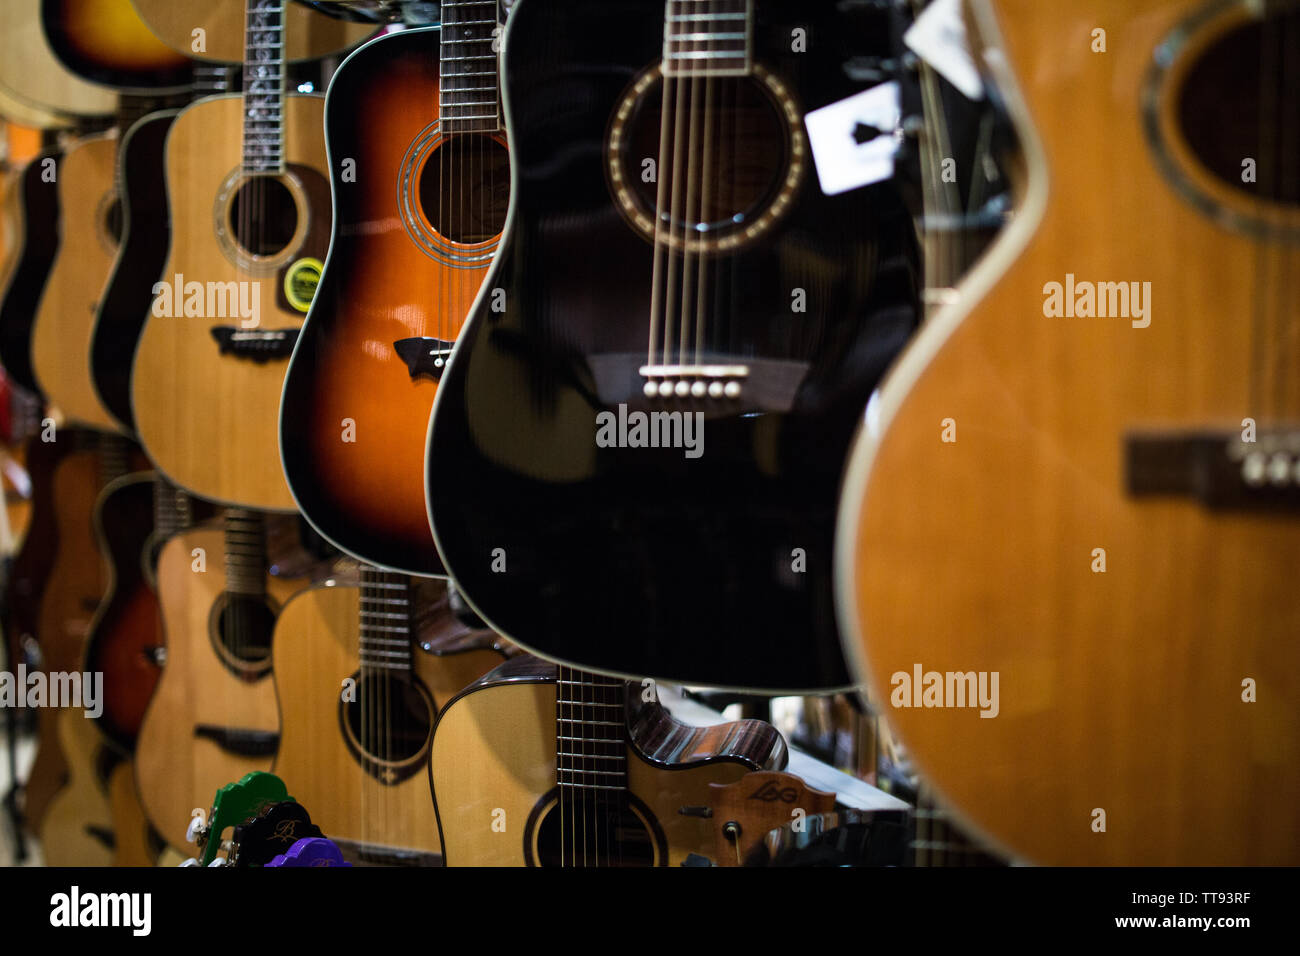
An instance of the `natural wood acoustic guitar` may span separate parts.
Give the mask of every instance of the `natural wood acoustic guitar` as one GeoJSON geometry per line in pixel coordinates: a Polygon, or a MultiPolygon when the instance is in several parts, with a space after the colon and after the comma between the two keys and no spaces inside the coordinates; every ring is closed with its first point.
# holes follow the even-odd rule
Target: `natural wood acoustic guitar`
{"type": "Polygon", "coordinates": [[[975,43],[1015,126],[1027,171],[1013,223],[896,365],[867,414],[845,479],[837,556],[838,609],[854,669],[913,756],[919,773],[964,826],[1007,856],[1045,865],[1294,865],[1300,862],[1300,672],[1295,665],[1300,612],[1293,572],[1300,564],[1300,322],[1292,293],[1300,267],[1300,190],[1293,130],[1300,90],[1290,66],[1300,55],[1300,11],[1292,4],[1205,3],[1200,0],[1090,0],[1071,4],[983,0],[972,4],[975,43]]]}

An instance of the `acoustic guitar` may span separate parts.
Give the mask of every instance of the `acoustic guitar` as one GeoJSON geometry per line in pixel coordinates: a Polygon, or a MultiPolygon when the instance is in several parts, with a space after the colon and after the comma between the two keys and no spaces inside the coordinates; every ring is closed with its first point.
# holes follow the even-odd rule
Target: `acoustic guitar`
{"type": "Polygon", "coordinates": [[[110,569],[108,589],[92,623],[86,643],[84,671],[103,674],[104,695],[101,714],[95,723],[108,740],[125,754],[133,751],[143,718],[160,676],[165,653],[165,639],[155,585],[155,561],[164,542],[191,526],[194,516],[194,505],[188,496],[172,488],[151,472],[124,476],[105,489],[96,511],[96,532],[110,569]]]}
{"type": "Polygon", "coordinates": [[[511,203],[503,242],[438,387],[426,454],[427,500],[439,554],[474,609],[496,630],[535,653],[597,671],[723,686],[790,691],[839,688],[850,684],[832,611],[831,560],[837,490],[855,425],[878,378],[917,322],[919,289],[914,229],[898,188],[888,180],[827,196],[814,169],[804,115],[863,91],[847,66],[857,55],[886,54],[889,33],[883,12],[776,0],[520,0],[511,13],[504,44],[505,111],[512,152],[511,203]]]}
{"type": "MultiPolygon", "coordinates": [[[[191,59],[222,64],[240,62],[245,52],[245,0],[205,0],[201,3],[178,3],[174,0],[130,0],[132,7],[158,41],[191,59]]],[[[288,62],[319,59],[341,54],[374,34],[376,27],[372,24],[354,23],[323,15],[297,0],[285,4],[285,55],[288,62]]]]}
{"type": "Polygon", "coordinates": [[[110,271],[121,235],[122,210],[117,191],[116,160],[120,135],[116,128],[69,142],[59,166],[58,179],[60,221],[58,225],[60,240],[34,319],[31,333],[32,369],[41,392],[58,407],[72,424],[115,431],[116,425],[99,400],[90,377],[90,343],[99,297],[110,271]]]}
{"type": "MultiPolygon", "coordinates": [[[[109,87],[126,94],[157,94],[183,91],[190,86],[192,60],[162,43],[141,19],[130,0],[41,0],[40,9],[42,31],[54,56],[74,74],[99,86],[109,87]]],[[[194,4],[177,5],[192,8],[194,4]]]]}
{"type": "Polygon", "coordinates": [[[216,502],[269,511],[291,511],[294,505],[280,466],[276,416],[286,364],[308,306],[328,243],[330,221],[321,96],[284,93],[284,0],[248,0],[243,96],[211,96],[187,107],[174,121],[167,140],[166,178],[172,221],[171,250],[136,352],[132,375],[132,401],[136,429],[147,452],[172,483],[216,502]]]}
{"type": "Polygon", "coordinates": [[[677,866],[690,854],[713,855],[716,841],[710,820],[683,810],[710,806],[710,783],[733,783],[752,770],[783,770],[786,759],[786,743],[772,725],[753,719],[699,729],[677,722],[654,699],[653,687],[572,670],[523,654],[499,666],[448,702],[439,718],[428,763],[445,860],[448,866],[677,866]]]}
{"type": "Polygon", "coordinates": [[[5,0],[0,6],[0,99],[13,101],[25,108],[69,118],[108,116],[116,110],[117,95],[106,87],[90,82],[67,68],[56,56],[46,35],[42,19],[42,7],[46,0],[5,0]]]}
{"type": "Polygon", "coordinates": [[[0,307],[0,361],[10,379],[29,392],[40,394],[32,366],[31,344],[34,318],[60,244],[58,226],[60,219],[59,192],[57,180],[62,152],[57,146],[48,146],[19,167],[15,210],[21,232],[20,251],[8,271],[0,307]]]}
{"type": "Polygon", "coordinates": [[[337,844],[359,861],[385,866],[440,863],[438,829],[426,775],[430,742],[439,707],[503,660],[502,650],[482,631],[487,640],[466,641],[449,607],[445,582],[420,582],[403,575],[362,567],[359,585],[315,586],[290,599],[278,619],[273,646],[273,662],[282,726],[280,747],[273,768],[297,796],[312,807],[316,820],[337,844]]]}
{"type": "MultiPolygon", "coordinates": [[[[165,179],[165,142],[173,121],[180,112],[179,108],[162,108],[149,112],[124,129],[118,150],[117,165],[118,198],[121,205],[121,237],[107,281],[99,297],[90,343],[90,376],[100,404],[123,431],[134,432],[130,374],[141,331],[154,303],[154,287],[165,267],[171,236],[171,217],[166,190],[158,187],[165,179]]],[[[219,67],[199,66],[194,69],[194,97],[221,93],[229,90],[229,70],[219,67]]]]}
{"type": "Polygon", "coordinates": [[[183,851],[186,846],[185,829],[193,808],[203,806],[217,787],[250,771],[270,769],[278,744],[280,723],[271,671],[271,643],[277,614],[285,601],[308,582],[268,575],[266,520],[258,513],[230,508],[224,518],[224,528],[207,524],[174,536],[162,546],[157,563],[157,592],[162,611],[166,648],[162,672],[146,709],[137,739],[135,764],[138,788],[147,816],[169,846],[183,851]]]}
{"type": "MultiPolygon", "coordinates": [[[[63,428],[57,434],[57,442],[70,444],[73,450],[64,454],[55,469],[52,496],[57,547],[54,561],[41,596],[36,635],[42,669],[47,675],[81,672],[86,638],[108,584],[106,561],[95,538],[93,518],[98,497],[109,484],[139,464],[137,454],[125,440],[113,435],[63,428]]],[[[41,833],[43,817],[52,799],[67,784],[68,762],[63,750],[59,719],[62,707],[46,706],[39,709],[37,753],[24,790],[24,817],[33,833],[41,833]]]]}
{"type": "Polygon", "coordinates": [[[334,205],[330,253],[286,376],[281,412],[281,445],[286,476],[300,510],[325,537],[364,562],[416,574],[444,574],[430,535],[422,475],[429,414],[449,353],[498,245],[509,195],[509,158],[500,126],[495,55],[497,3],[490,1],[443,3],[443,28],[412,30],[374,40],[349,57],[332,79],[325,115],[334,205]]]}
{"type": "Polygon", "coordinates": [[[1044,865],[1294,865],[1300,861],[1300,677],[1294,665],[1300,610],[1291,570],[1300,564],[1297,327],[1288,287],[1299,266],[1300,190],[1289,133],[1300,90],[1283,64],[1300,56],[1300,12],[1292,5],[1207,4],[1196,0],[1091,0],[1066,6],[1019,0],[984,0],[971,6],[982,52],[1016,128],[1027,173],[1012,226],[900,360],[865,420],[845,479],[837,566],[839,612],[856,673],[915,758],[918,771],[967,828],[1008,856],[1044,865]]]}

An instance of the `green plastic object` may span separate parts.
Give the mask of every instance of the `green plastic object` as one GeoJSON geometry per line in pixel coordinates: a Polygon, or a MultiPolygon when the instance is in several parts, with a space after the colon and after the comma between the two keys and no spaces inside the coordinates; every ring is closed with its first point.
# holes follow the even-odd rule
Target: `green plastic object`
{"type": "Polygon", "coordinates": [[[249,773],[236,782],[225,785],[218,789],[215,795],[199,860],[200,865],[207,866],[214,860],[221,844],[221,835],[227,828],[239,825],[260,813],[265,808],[276,803],[295,800],[287,792],[287,787],[279,777],[271,773],[258,771],[249,773]]]}

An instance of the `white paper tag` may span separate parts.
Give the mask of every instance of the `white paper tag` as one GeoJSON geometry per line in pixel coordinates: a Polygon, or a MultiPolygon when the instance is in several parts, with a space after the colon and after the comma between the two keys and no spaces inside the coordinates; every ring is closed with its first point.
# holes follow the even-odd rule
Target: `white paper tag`
{"type": "Polygon", "coordinates": [[[811,149],[823,192],[827,195],[834,195],[866,185],[887,180],[893,175],[895,157],[899,144],[896,134],[901,122],[900,90],[897,82],[891,81],[809,113],[805,118],[811,149]]]}
{"type": "Polygon", "coordinates": [[[914,52],[951,83],[970,100],[977,101],[984,97],[983,85],[970,50],[959,0],[933,0],[904,34],[903,42],[914,52]]]}

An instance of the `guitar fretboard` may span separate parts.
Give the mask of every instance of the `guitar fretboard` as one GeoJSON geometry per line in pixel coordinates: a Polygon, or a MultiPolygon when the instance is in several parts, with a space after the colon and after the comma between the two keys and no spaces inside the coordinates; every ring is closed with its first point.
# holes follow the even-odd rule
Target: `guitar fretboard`
{"type": "Polygon", "coordinates": [[[246,0],[246,33],[243,96],[244,124],[243,149],[243,171],[248,174],[283,172],[284,44],[284,0],[246,0]]]}
{"type": "Polygon", "coordinates": [[[712,76],[749,74],[752,62],[752,0],[668,0],[666,10],[663,55],[663,70],[665,75],[712,76]]]}
{"type": "Polygon", "coordinates": [[[411,595],[410,580],[407,576],[363,566],[361,570],[360,603],[360,659],[362,672],[386,675],[409,672],[412,668],[411,633],[411,595]]]}
{"type": "Polygon", "coordinates": [[[172,485],[161,477],[154,477],[154,523],[155,533],[164,540],[190,527],[193,522],[192,503],[188,494],[172,485]]]}
{"type": "Polygon", "coordinates": [[[498,55],[494,50],[494,31],[499,24],[496,0],[445,0],[442,4],[442,22],[440,38],[440,78],[439,107],[443,131],[447,133],[497,131],[500,127],[498,55]]]}
{"type": "Polygon", "coordinates": [[[621,680],[560,667],[556,685],[556,736],[557,782],[562,790],[624,791],[627,785],[625,730],[625,683],[621,680]]]}
{"type": "Polygon", "coordinates": [[[225,513],[225,557],[227,580],[227,591],[243,595],[260,596],[264,594],[267,558],[265,529],[263,516],[259,513],[242,509],[229,508],[225,513]]]}

